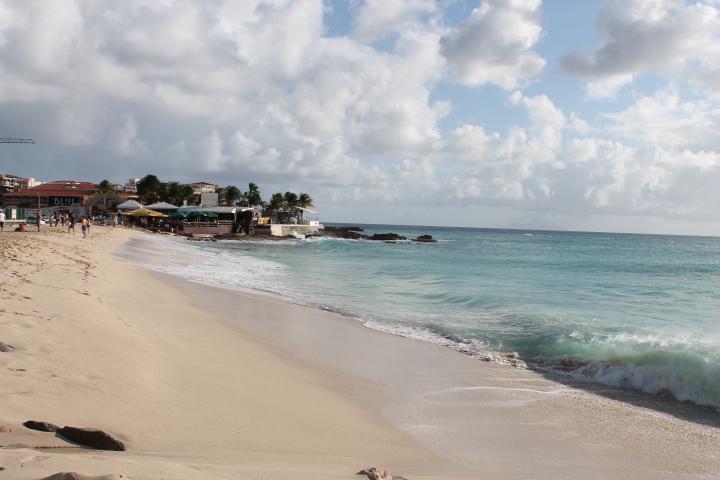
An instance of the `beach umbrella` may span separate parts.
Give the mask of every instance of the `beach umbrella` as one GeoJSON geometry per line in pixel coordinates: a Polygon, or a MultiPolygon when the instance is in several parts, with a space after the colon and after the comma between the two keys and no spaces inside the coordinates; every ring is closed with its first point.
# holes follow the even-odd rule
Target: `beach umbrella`
{"type": "Polygon", "coordinates": [[[121,213],[126,216],[137,217],[168,217],[165,214],[158,212],[146,208],[142,208],[129,212],[121,213]]]}

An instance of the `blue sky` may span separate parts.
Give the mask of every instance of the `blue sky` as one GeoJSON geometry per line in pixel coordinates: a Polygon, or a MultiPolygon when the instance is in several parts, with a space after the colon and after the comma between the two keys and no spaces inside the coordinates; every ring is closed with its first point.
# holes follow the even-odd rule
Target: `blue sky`
{"type": "Polygon", "coordinates": [[[0,0],[0,128],[4,135],[33,136],[39,143],[31,149],[8,146],[0,151],[0,171],[47,180],[66,178],[117,181],[153,173],[166,180],[205,180],[242,186],[255,181],[266,192],[291,190],[311,192],[325,220],[450,225],[720,234],[719,201],[715,186],[720,183],[720,12],[716,0],[349,0],[262,0],[201,2],[177,0],[112,3],[87,0],[0,0]]]}

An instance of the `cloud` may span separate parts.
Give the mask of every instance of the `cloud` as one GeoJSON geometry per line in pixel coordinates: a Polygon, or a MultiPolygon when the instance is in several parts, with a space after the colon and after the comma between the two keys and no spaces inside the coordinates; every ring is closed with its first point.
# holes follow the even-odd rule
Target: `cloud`
{"type": "MultiPolygon", "coordinates": [[[[584,119],[583,112],[564,112],[548,95],[531,94],[523,89],[544,68],[545,60],[534,50],[542,37],[539,0],[483,0],[474,12],[456,25],[440,24],[443,4],[421,0],[406,2],[364,2],[354,9],[356,28],[350,36],[327,38],[324,0],[265,0],[196,2],[189,0],[55,0],[0,0],[0,129],[10,135],[34,137],[39,143],[30,149],[0,150],[4,170],[48,180],[57,177],[124,179],[151,171],[169,180],[208,180],[239,184],[254,180],[267,189],[309,190],[319,202],[334,202],[463,207],[480,205],[527,211],[693,216],[713,219],[719,206],[715,190],[720,181],[717,108],[711,99],[684,99],[677,89],[638,95],[633,106],[584,119]],[[435,93],[439,83],[455,88],[446,78],[471,86],[493,84],[507,90],[508,122],[498,130],[451,115],[453,105],[435,93]],[[392,42],[377,46],[377,41],[392,36],[392,42]]],[[[581,62],[598,96],[607,96],[648,68],[610,69],[593,53],[581,62]]],[[[672,75],[684,76],[694,64],[693,83],[712,86],[712,42],[701,53],[708,63],[676,62],[672,75]]],[[[658,5],[670,2],[648,2],[645,10],[630,15],[629,26],[672,22],[658,5]]],[[[605,13],[611,24],[619,12],[605,13]]],[[[679,9],[696,7],[674,2],[679,9]]]]}
{"type": "Polygon", "coordinates": [[[694,149],[684,145],[654,144],[636,147],[597,136],[568,138],[567,131],[578,129],[546,96],[527,97],[515,91],[509,99],[512,104],[525,109],[531,122],[530,128],[513,128],[505,135],[489,133],[477,125],[464,125],[451,132],[445,150],[446,154],[463,160],[467,168],[462,176],[454,176],[447,180],[441,190],[449,191],[451,200],[489,205],[514,205],[519,208],[531,210],[618,214],[639,214],[672,218],[711,218],[720,206],[720,197],[713,193],[720,181],[720,153],[694,149]]]}
{"type": "Polygon", "coordinates": [[[370,42],[407,29],[416,27],[420,17],[435,14],[438,10],[438,6],[434,0],[365,0],[358,8],[356,14],[356,25],[354,37],[365,42],[370,42]]]}
{"type": "Polygon", "coordinates": [[[454,78],[461,83],[474,86],[493,84],[507,90],[521,87],[544,69],[546,61],[532,49],[542,36],[542,28],[540,24],[540,14],[541,0],[490,0],[482,2],[480,6],[473,11],[470,17],[445,35],[441,41],[442,53],[454,71],[454,78]]]}
{"type": "Polygon", "coordinates": [[[628,141],[659,145],[663,147],[699,150],[716,150],[720,148],[720,108],[706,101],[683,101],[677,92],[672,90],[661,90],[652,95],[638,98],[633,105],[620,112],[604,114],[610,122],[609,130],[618,137],[628,141]]]}
{"type": "Polygon", "coordinates": [[[688,2],[684,0],[605,0],[598,17],[598,29],[607,39],[601,46],[587,54],[575,53],[565,56],[561,63],[567,72],[592,79],[588,86],[588,97],[593,98],[612,97],[623,86],[630,83],[634,77],[645,74],[654,74],[684,79],[693,84],[706,88],[716,95],[720,94],[717,79],[720,72],[720,11],[713,4],[706,2],[688,2]]]}

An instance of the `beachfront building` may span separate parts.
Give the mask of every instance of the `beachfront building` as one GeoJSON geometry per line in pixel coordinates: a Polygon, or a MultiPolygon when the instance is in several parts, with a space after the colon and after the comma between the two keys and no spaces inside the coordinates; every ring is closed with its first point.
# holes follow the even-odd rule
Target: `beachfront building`
{"type": "Polygon", "coordinates": [[[318,219],[309,217],[309,215],[315,215],[319,212],[305,208],[294,206],[294,207],[278,209],[270,212],[269,221],[267,227],[271,236],[284,237],[302,237],[313,234],[324,228],[318,219]]]}
{"type": "Polygon", "coordinates": [[[195,183],[182,184],[189,186],[193,189],[193,194],[197,195],[201,195],[204,193],[214,193],[219,187],[219,185],[206,182],[193,182],[195,183]]]}
{"type": "Polygon", "coordinates": [[[0,174],[0,193],[14,192],[19,190],[31,188],[41,184],[40,182],[31,177],[21,177],[13,175],[4,174],[0,174]]]}
{"type": "Polygon", "coordinates": [[[2,201],[5,207],[16,209],[16,218],[25,218],[34,213],[35,209],[40,208],[44,216],[57,211],[84,214],[89,201],[98,191],[98,186],[90,182],[63,180],[58,180],[15,191],[2,193],[2,201]]]}

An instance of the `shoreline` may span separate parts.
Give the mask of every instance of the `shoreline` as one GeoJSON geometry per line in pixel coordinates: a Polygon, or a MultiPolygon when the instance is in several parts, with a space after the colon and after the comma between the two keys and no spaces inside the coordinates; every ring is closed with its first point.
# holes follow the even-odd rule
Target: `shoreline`
{"type": "MultiPolygon", "coordinates": [[[[527,357],[514,352],[488,349],[460,342],[429,329],[383,323],[376,320],[367,321],[356,314],[304,300],[274,290],[228,284],[222,281],[216,281],[207,276],[208,272],[201,279],[189,278],[175,271],[169,274],[179,277],[198,285],[229,289],[246,293],[266,296],[297,305],[307,306],[347,317],[361,324],[365,327],[385,333],[445,347],[484,362],[506,365],[531,370],[558,382],[572,384],[590,382],[590,390],[605,389],[618,389],[620,396],[625,393],[641,395],[637,403],[656,403],[659,411],[687,410],[682,406],[672,404],[691,404],[690,409],[695,408],[695,412],[683,413],[683,416],[700,418],[706,415],[720,414],[720,405],[713,403],[703,403],[702,399],[689,399],[686,392],[669,389],[657,391],[651,390],[654,385],[623,385],[597,377],[614,368],[632,370],[634,366],[619,359],[595,360],[579,357],[527,357]],[[651,399],[643,399],[642,395],[650,395],[651,399]]],[[[181,248],[185,249],[184,254],[194,254],[198,256],[195,261],[202,264],[207,251],[203,252],[191,246],[182,245],[186,240],[182,237],[167,238],[181,248]]],[[[149,264],[151,270],[168,273],[164,268],[148,257],[145,267],[149,264]]],[[[241,241],[263,245],[269,239],[245,239],[241,241]]],[[[298,240],[277,237],[273,242],[290,242],[294,246],[298,240]]],[[[349,242],[357,242],[363,240],[333,238],[332,241],[349,242]]],[[[234,244],[233,240],[220,240],[224,243],[234,244]]],[[[167,246],[156,244],[155,249],[167,246]]],[[[154,236],[146,238],[158,238],[154,236]]]]}
{"type": "Polygon", "coordinates": [[[185,291],[198,305],[222,317],[256,340],[309,367],[364,381],[380,381],[383,385],[382,397],[373,399],[386,419],[405,432],[415,436],[427,447],[452,459],[459,464],[479,472],[488,465],[473,459],[480,450],[501,456],[514,449],[517,444],[524,444],[523,451],[538,451],[537,444],[551,442],[544,453],[514,473],[516,459],[508,462],[492,474],[508,478],[575,478],[563,475],[563,463],[570,456],[596,456],[595,461],[568,468],[589,478],[605,478],[609,475],[632,472],[635,478],[658,478],[658,468],[674,472],[672,478],[685,478],[683,469],[694,463],[700,469],[694,473],[720,472],[720,460],[684,462],[699,453],[704,458],[713,457],[712,450],[720,445],[720,420],[716,411],[695,405],[605,385],[589,380],[566,378],[529,369],[517,369],[506,365],[487,363],[447,347],[367,327],[355,318],[309,305],[294,303],[273,294],[201,284],[166,273],[153,272],[185,291]],[[473,421],[479,419],[477,432],[495,421],[481,406],[502,402],[517,406],[495,412],[504,424],[507,445],[494,445],[500,437],[471,435],[461,429],[473,429],[473,421]],[[672,460],[658,461],[653,459],[658,443],[638,448],[648,434],[665,436],[660,443],[672,460]],[[547,423],[549,414],[555,423],[537,436],[519,441],[528,425],[547,423]],[[629,442],[616,445],[613,453],[604,458],[596,453],[598,447],[610,453],[608,446],[618,434],[629,442]],[[547,472],[539,473],[532,462],[552,463],[546,456],[555,456],[557,464],[547,472]],[[443,400],[439,409],[422,398],[436,395],[450,393],[451,400],[443,400]],[[448,415],[455,403],[466,404],[468,391],[478,404],[448,415]],[[407,379],[407,373],[422,368],[435,371],[414,382],[407,379]],[[645,451],[646,459],[624,458],[626,449],[645,451]],[[538,409],[519,421],[514,418],[525,407],[538,409]],[[544,402],[526,396],[557,397],[557,401],[544,402]],[[408,415],[408,404],[422,412],[414,416],[408,415]],[[577,437],[594,439],[584,445],[577,446],[577,437]],[[263,315],[261,310],[271,303],[273,315],[263,315]],[[684,441],[686,434],[702,440],[698,443],[684,441]],[[575,412],[564,416],[559,409],[575,412]],[[603,415],[596,415],[595,409],[602,409],[603,415]],[[427,422],[429,416],[436,422],[431,425],[427,422]]]}
{"type": "Polygon", "coordinates": [[[638,401],[638,396],[601,386],[596,389],[561,383],[535,372],[482,362],[447,348],[370,329],[353,319],[312,307],[293,304],[270,296],[206,286],[122,262],[109,252],[133,237],[143,241],[145,233],[99,227],[88,242],[67,235],[1,234],[2,243],[13,235],[32,253],[74,257],[71,263],[12,264],[13,283],[3,290],[13,301],[0,314],[5,328],[0,341],[17,344],[13,354],[0,353],[3,381],[13,393],[3,395],[0,436],[3,445],[31,444],[47,437],[17,425],[31,419],[104,427],[125,437],[131,449],[121,455],[90,452],[57,454],[17,447],[7,450],[10,461],[1,460],[7,478],[38,478],[60,471],[74,470],[84,474],[124,474],[134,478],[239,478],[300,478],[352,478],[359,469],[377,465],[409,478],[595,479],[618,478],[657,479],[713,478],[720,470],[720,428],[682,415],[680,411],[662,412],[638,401]]]}

